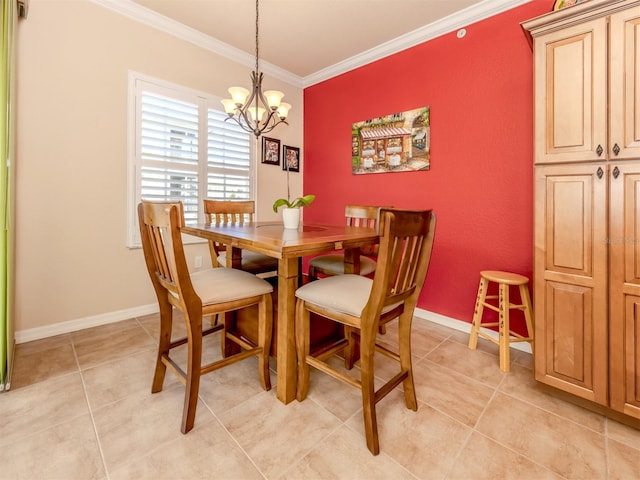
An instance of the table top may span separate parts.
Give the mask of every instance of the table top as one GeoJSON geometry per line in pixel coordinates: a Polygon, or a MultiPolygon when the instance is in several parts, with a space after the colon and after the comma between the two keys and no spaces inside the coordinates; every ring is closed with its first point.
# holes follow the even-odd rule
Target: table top
{"type": "Polygon", "coordinates": [[[375,229],[342,225],[329,225],[305,222],[297,229],[284,229],[282,222],[254,222],[241,225],[223,225],[203,224],[182,227],[181,231],[186,234],[192,235],[226,244],[234,247],[247,249],[263,253],[278,258],[297,257],[317,253],[348,248],[354,248],[378,242],[379,238],[375,229]]]}

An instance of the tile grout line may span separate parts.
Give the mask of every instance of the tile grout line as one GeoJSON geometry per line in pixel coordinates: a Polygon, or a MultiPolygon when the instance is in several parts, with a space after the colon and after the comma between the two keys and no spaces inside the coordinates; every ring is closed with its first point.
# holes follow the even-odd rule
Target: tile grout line
{"type": "MultiPolygon", "coordinates": [[[[503,375],[500,381],[496,386],[494,392],[482,411],[472,429],[472,433],[474,432],[492,441],[510,451],[516,455],[525,459],[549,472],[562,478],[567,478],[553,470],[522,453],[515,450],[509,446],[504,444],[493,438],[488,436],[479,430],[477,428],[482,418],[483,417],[496,396],[500,393],[520,400],[500,390],[501,385],[506,381],[508,375],[503,375]]],[[[535,407],[535,405],[529,404],[535,407]]]]}
{"type": "Polygon", "coordinates": [[[82,369],[81,369],[74,342],[71,340],[71,344],[76,363],[77,363],[85,399],[91,420],[96,440],[97,445],[100,455],[102,463],[104,470],[106,480],[110,480],[109,472],[107,467],[106,460],[100,439],[97,429],[93,412],[88,396],[87,390],[83,373],[82,369]]]}

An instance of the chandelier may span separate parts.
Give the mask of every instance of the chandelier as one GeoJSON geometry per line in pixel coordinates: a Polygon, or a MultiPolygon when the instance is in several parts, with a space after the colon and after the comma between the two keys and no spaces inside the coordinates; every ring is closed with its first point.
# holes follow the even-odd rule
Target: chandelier
{"type": "Polygon", "coordinates": [[[225,120],[233,119],[242,128],[246,131],[254,134],[257,139],[263,133],[267,133],[281,123],[287,124],[286,119],[291,105],[281,101],[285,94],[275,90],[270,90],[263,93],[262,88],[263,73],[259,71],[259,43],[258,31],[259,17],[258,6],[259,0],[256,0],[255,46],[255,70],[251,73],[252,85],[251,92],[245,88],[234,86],[228,89],[232,98],[221,101],[228,116],[225,120]]]}

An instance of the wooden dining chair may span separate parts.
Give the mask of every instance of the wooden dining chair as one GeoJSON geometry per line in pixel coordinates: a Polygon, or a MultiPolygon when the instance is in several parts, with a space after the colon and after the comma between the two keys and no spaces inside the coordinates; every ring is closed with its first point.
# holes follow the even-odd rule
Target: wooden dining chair
{"type": "Polygon", "coordinates": [[[142,201],[137,208],[145,261],[158,300],[160,311],[160,329],[157,359],[151,393],[161,392],[167,367],[186,385],[181,430],[185,434],[193,428],[198,398],[200,376],[253,356],[258,356],[260,382],[265,390],[271,389],[269,366],[269,350],[271,342],[273,317],[271,293],[274,289],[268,282],[242,270],[221,268],[209,269],[190,274],[186,263],[180,229],[185,224],[182,202],[158,202],[142,201]],[[258,340],[256,345],[234,334],[226,321],[203,331],[203,316],[233,311],[254,305],[258,306],[258,340]],[[240,347],[239,352],[202,366],[202,336],[222,330],[222,342],[231,341],[240,347]],[[181,310],[185,319],[187,334],[186,338],[171,341],[173,307],[181,310]],[[170,355],[171,349],[188,344],[186,373],[170,355]]]}
{"type": "MultiPolygon", "coordinates": [[[[211,224],[218,225],[240,225],[254,221],[255,209],[255,201],[224,201],[204,199],[204,211],[207,218],[211,224]]],[[[278,266],[278,259],[259,253],[246,250],[242,251],[241,269],[254,274],[262,274],[272,272],[277,272],[278,266]]],[[[226,267],[227,263],[226,254],[227,256],[226,246],[217,242],[209,241],[209,246],[211,257],[212,266],[217,267],[226,267]]]]}
{"type": "MultiPolygon", "coordinates": [[[[308,275],[310,280],[314,280],[318,279],[320,275],[326,276],[341,275],[345,273],[345,255],[342,253],[335,253],[316,256],[309,261],[308,275]]],[[[347,226],[376,228],[380,207],[376,206],[348,205],[345,208],[345,216],[347,226]]],[[[378,245],[368,245],[360,248],[359,262],[356,262],[354,273],[366,276],[372,274],[376,268],[376,259],[378,251],[378,245]]]]}
{"type": "Polygon", "coordinates": [[[377,268],[373,279],[353,274],[326,277],[300,287],[296,292],[297,297],[295,327],[298,368],[297,401],[305,400],[309,387],[309,365],[361,390],[367,448],[375,455],[380,452],[375,405],[397,386],[402,384],[407,408],[417,411],[417,402],[413,380],[411,350],[411,325],[416,304],[426,277],[432,250],[436,220],[435,216],[430,210],[414,211],[383,208],[380,213],[381,233],[377,268]],[[310,312],[350,327],[347,331],[358,333],[360,345],[360,376],[330,366],[326,360],[335,353],[352,348],[353,336],[348,334],[342,339],[315,352],[310,352],[310,312]],[[374,356],[377,352],[399,362],[399,370],[392,378],[379,388],[375,388],[374,356]],[[399,318],[398,339],[398,352],[375,341],[380,326],[396,318],[399,318]]]}

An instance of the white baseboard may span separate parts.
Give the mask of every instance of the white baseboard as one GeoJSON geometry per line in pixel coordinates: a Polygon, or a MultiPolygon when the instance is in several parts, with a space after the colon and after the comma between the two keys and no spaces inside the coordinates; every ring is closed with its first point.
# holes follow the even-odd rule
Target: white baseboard
{"type": "MultiPolygon", "coordinates": [[[[437,324],[456,330],[467,333],[470,333],[471,323],[445,316],[422,309],[416,308],[414,313],[415,317],[430,321],[437,324]]],[[[532,354],[531,344],[527,342],[519,342],[510,344],[510,347],[527,353],[532,354]]],[[[482,328],[483,332],[498,340],[498,333],[494,331],[482,328]]]]}
{"type": "MultiPolygon", "coordinates": [[[[41,327],[15,332],[15,340],[17,344],[40,339],[102,325],[108,324],[158,312],[157,303],[132,308],[93,316],[41,327]]],[[[469,333],[471,325],[467,322],[422,309],[416,308],[415,313],[416,317],[462,332],[469,333]]],[[[511,347],[532,354],[531,345],[526,342],[513,343],[511,347]]],[[[497,332],[486,330],[488,334],[498,339],[497,332]]]]}
{"type": "Polygon", "coordinates": [[[40,339],[93,327],[117,322],[158,312],[158,304],[151,304],[123,310],[111,312],[45,326],[15,332],[15,342],[18,344],[40,339]]]}

